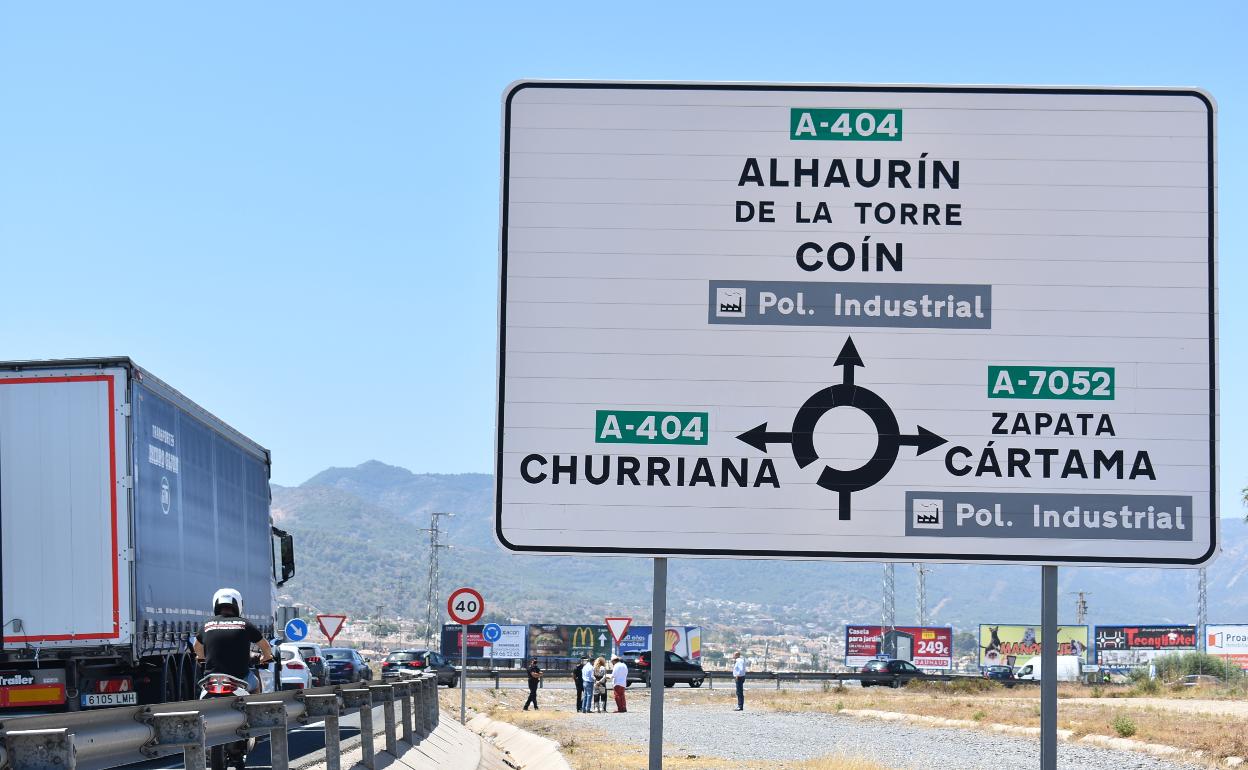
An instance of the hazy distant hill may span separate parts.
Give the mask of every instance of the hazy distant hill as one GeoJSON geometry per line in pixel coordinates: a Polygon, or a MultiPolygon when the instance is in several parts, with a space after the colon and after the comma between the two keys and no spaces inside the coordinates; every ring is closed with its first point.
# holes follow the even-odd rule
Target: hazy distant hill
{"type": "MultiPolygon", "coordinates": [[[[294,598],[325,611],[344,610],[356,616],[374,613],[379,606],[387,613],[422,618],[427,580],[429,512],[456,512],[456,517],[443,520],[452,549],[442,554],[443,589],[469,584],[484,591],[491,619],[530,622],[590,622],[620,611],[643,619],[649,615],[651,563],[645,559],[550,557],[511,554],[498,547],[493,538],[492,477],[485,474],[417,474],[372,460],[355,468],[330,468],[296,488],[274,487],[274,509],[283,524],[296,535],[299,575],[288,587],[294,598]]],[[[669,606],[673,619],[744,626],[769,617],[781,623],[815,623],[824,633],[838,632],[844,622],[873,622],[880,615],[882,570],[879,565],[775,561],[676,559],[670,561],[669,606]]],[[[1074,622],[1074,591],[1088,591],[1091,623],[1195,622],[1197,572],[1192,570],[1065,568],[1061,569],[1061,621],[1074,622]]],[[[1028,567],[933,565],[927,577],[928,609],[934,621],[967,629],[981,622],[1038,622],[1039,569],[1028,567]]],[[[1236,519],[1223,519],[1223,553],[1209,571],[1210,621],[1248,623],[1248,526],[1236,519]]],[[[908,565],[896,566],[898,623],[914,620],[914,570],[908,565]]]]}

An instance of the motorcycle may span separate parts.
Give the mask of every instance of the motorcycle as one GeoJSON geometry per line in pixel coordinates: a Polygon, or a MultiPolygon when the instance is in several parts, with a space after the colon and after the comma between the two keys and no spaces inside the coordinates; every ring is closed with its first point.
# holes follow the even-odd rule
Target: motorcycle
{"type": "MultiPolygon", "coordinates": [[[[213,770],[226,770],[230,767],[240,770],[245,770],[247,757],[256,747],[256,738],[247,738],[221,745],[212,746],[209,750],[209,767],[213,770]]],[[[198,680],[201,690],[200,699],[227,697],[238,697],[251,695],[250,686],[246,680],[225,673],[210,673],[198,680]]],[[[261,673],[258,657],[253,655],[252,668],[261,684],[261,692],[273,691],[270,682],[261,673]]]]}

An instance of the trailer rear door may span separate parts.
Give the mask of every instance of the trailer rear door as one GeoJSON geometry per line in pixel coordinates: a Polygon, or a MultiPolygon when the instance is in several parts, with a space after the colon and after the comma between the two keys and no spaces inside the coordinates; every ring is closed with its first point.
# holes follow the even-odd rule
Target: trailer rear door
{"type": "Polygon", "coordinates": [[[127,498],[122,483],[126,473],[126,422],[121,410],[126,398],[126,371],[120,368],[82,369],[0,371],[0,545],[5,648],[129,644],[129,573],[124,558],[128,541],[127,498]]]}

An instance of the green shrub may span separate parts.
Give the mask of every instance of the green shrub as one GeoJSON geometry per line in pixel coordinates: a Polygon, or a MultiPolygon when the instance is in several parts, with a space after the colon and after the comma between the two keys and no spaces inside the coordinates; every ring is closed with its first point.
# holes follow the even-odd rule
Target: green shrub
{"type": "Polygon", "coordinates": [[[988,715],[982,710],[976,710],[972,715],[972,719],[977,722],[981,721],[988,715]]]}
{"type": "Polygon", "coordinates": [[[1124,738],[1133,736],[1137,730],[1135,723],[1129,716],[1123,715],[1118,715],[1113,719],[1112,726],[1118,736],[1124,738]]]}

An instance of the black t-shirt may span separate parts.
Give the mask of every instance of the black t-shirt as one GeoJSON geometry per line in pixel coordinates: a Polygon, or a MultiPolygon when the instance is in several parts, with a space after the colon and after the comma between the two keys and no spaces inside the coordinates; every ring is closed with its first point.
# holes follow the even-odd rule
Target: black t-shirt
{"type": "Polygon", "coordinates": [[[528,668],[529,675],[528,684],[531,689],[536,689],[540,680],[541,670],[536,663],[532,665],[528,668]]]}
{"type": "Polygon", "coordinates": [[[204,648],[206,661],[204,669],[206,673],[222,673],[245,679],[249,673],[251,645],[262,640],[262,633],[255,625],[243,618],[216,615],[205,622],[203,629],[197,634],[197,638],[204,648]]]}

